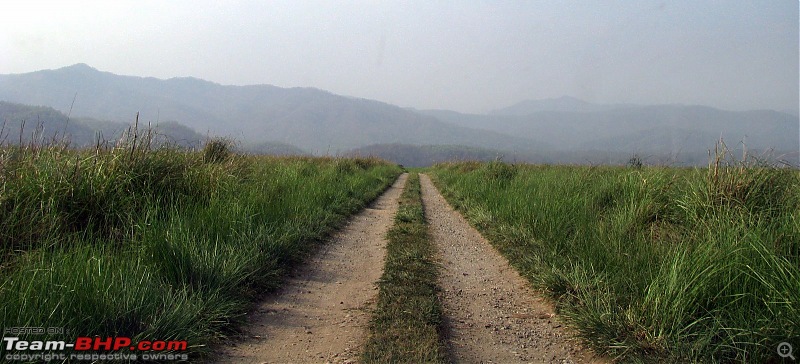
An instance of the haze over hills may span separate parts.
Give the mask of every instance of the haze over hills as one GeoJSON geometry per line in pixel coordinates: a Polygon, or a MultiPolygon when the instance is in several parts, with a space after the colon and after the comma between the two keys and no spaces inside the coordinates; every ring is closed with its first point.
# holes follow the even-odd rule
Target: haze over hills
{"type": "Polygon", "coordinates": [[[485,159],[498,154],[514,160],[542,163],[623,163],[634,153],[653,163],[686,164],[706,164],[708,151],[721,136],[731,148],[741,147],[743,141],[750,151],[774,150],[775,154],[796,164],[800,147],[800,126],[796,115],[767,110],[732,112],[703,106],[669,105],[594,104],[570,97],[542,100],[530,100],[480,115],[443,110],[417,110],[404,108],[377,101],[347,97],[312,88],[282,88],[270,85],[228,86],[193,78],[159,79],[117,75],[99,71],[83,63],[68,67],[22,74],[0,75],[0,100],[33,105],[46,105],[71,115],[128,124],[138,111],[143,122],[175,121],[204,134],[234,137],[247,147],[284,153],[341,154],[353,150],[386,156],[403,155],[405,161],[437,161],[449,155],[485,159]]]}
{"type": "Polygon", "coordinates": [[[116,121],[130,121],[138,111],[142,120],[176,120],[202,133],[229,136],[247,143],[270,141],[290,144],[317,154],[336,153],[375,143],[451,144],[493,148],[507,147],[532,150],[534,143],[526,139],[466,128],[444,123],[434,118],[380,102],[341,96],[310,88],[296,88],[286,89],[268,85],[238,86],[225,86],[193,78],[158,79],[116,75],[96,70],[82,63],[65,68],[21,74],[0,76],[0,100],[36,105],[47,105],[66,112],[72,107],[72,114],[116,121]]]}
{"type": "Polygon", "coordinates": [[[520,157],[500,151],[480,148],[451,145],[422,145],[396,144],[376,144],[354,149],[346,155],[359,156],[373,156],[392,161],[407,167],[424,167],[433,165],[439,163],[451,161],[489,161],[500,159],[507,161],[511,161],[519,159],[528,159],[528,157],[520,157]]]}
{"type": "MultiPolygon", "coordinates": [[[[48,142],[67,143],[75,147],[84,147],[107,142],[113,143],[125,132],[133,126],[129,123],[103,121],[90,118],[71,118],[61,112],[50,107],[42,106],[33,106],[0,101],[0,122],[2,122],[2,134],[0,134],[0,143],[9,143],[14,144],[21,142],[50,143],[48,142]]],[[[197,147],[206,138],[188,127],[173,121],[163,121],[155,125],[141,127],[151,127],[153,140],[155,144],[167,142],[172,145],[187,147],[197,147]]]]}
{"type": "Polygon", "coordinates": [[[524,116],[543,111],[576,112],[593,112],[623,108],[636,106],[631,104],[615,104],[611,105],[597,104],[592,103],[568,96],[564,96],[557,98],[546,99],[540,100],[525,100],[505,108],[491,111],[489,115],[516,116],[524,116]]]}
{"type": "Polygon", "coordinates": [[[772,150],[776,156],[784,156],[793,163],[797,163],[800,146],[800,123],[795,115],[769,110],[759,110],[736,112],[695,105],[597,105],[570,98],[525,102],[484,115],[466,114],[441,110],[424,110],[420,112],[457,125],[493,131],[512,135],[535,136],[556,145],[560,151],[587,151],[591,150],[652,156],[659,162],[668,162],[683,164],[701,164],[707,161],[707,154],[721,138],[731,150],[741,149],[743,145],[755,153],[772,150]]]}

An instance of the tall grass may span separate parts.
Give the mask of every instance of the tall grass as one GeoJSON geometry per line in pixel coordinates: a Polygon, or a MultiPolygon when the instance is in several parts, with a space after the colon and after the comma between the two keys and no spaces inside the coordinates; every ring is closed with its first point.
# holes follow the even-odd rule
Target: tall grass
{"type": "Polygon", "coordinates": [[[201,153],[167,148],[154,149],[139,136],[129,138],[115,146],[76,151],[61,147],[6,147],[0,151],[0,243],[2,267],[0,275],[0,327],[62,327],[68,330],[66,337],[55,335],[52,339],[71,340],[78,336],[129,336],[139,339],[188,340],[192,359],[208,351],[208,346],[233,331],[255,297],[279,285],[283,273],[307,254],[346,217],[376,197],[400,174],[399,168],[374,159],[284,158],[238,156],[216,145],[201,153]]]}
{"type": "Polygon", "coordinates": [[[512,264],[536,286],[553,297],[561,313],[594,348],[626,361],[663,362],[760,362],[777,360],[776,346],[784,341],[800,346],[800,175],[797,170],[776,168],[718,158],[708,168],[688,169],[659,168],[567,167],[464,163],[441,165],[434,170],[435,180],[450,201],[508,257],[512,264]]]}

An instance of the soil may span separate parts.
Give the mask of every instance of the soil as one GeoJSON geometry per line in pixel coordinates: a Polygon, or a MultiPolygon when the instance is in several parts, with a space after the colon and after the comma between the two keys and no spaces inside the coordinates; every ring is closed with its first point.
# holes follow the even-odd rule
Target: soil
{"type": "Polygon", "coordinates": [[[385,235],[392,224],[397,208],[397,202],[408,177],[405,173],[381,196],[367,208],[353,217],[348,224],[331,238],[319,253],[295,272],[278,292],[259,305],[249,318],[244,337],[233,346],[219,353],[218,363],[348,363],[356,361],[358,354],[357,350],[364,340],[371,310],[377,298],[377,282],[383,271],[386,244],[385,235]]]}
{"type": "Polygon", "coordinates": [[[426,175],[421,175],[422,191],[426,217],[430,225],[430,232],[437,248],[441,266],[439,283],[445,318],[451,361],[467,363],[584,363],[607,362],[583,346],[559,321],[552,307],[543,296],[539,295],[531,289],[528,282],[458,213],[451,208],[426,175]]]}

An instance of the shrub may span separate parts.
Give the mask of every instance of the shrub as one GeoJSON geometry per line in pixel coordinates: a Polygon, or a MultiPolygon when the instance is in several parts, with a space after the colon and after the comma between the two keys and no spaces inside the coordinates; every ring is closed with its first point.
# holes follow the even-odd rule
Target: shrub
{"type": "Polygon", "coordinates": [[[203,149],[204,162],[209,163],[219,163],[227,161],[232,156],[232,143],[230,140],[223,138],[215,138],[206,142],[203,149]]]}

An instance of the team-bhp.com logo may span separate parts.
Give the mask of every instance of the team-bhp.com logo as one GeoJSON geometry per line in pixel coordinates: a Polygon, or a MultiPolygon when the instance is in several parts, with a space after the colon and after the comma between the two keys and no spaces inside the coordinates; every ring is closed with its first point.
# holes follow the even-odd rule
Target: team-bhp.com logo
{"type": "MultiPolygon", "coordinates": [[[[12,330],[6,329],[2,342],[3,359],[7,361],[62,361],[66,360],[77,361],[98,361],[115,360],[130,361],[137,360],[184,361],[188,360],[188,356],[185,352],[189,344],[183,340],[146,340],[134,341],[128,337],[91,337],[81,336],[70,342],[62,340],[30,340],[24,339],[19,336],[8,336],[9,332],[20,334],[19,330],[12,330]]],[[[32,334],[31,330],[27,330],[23,333],[32,334]]]]}

